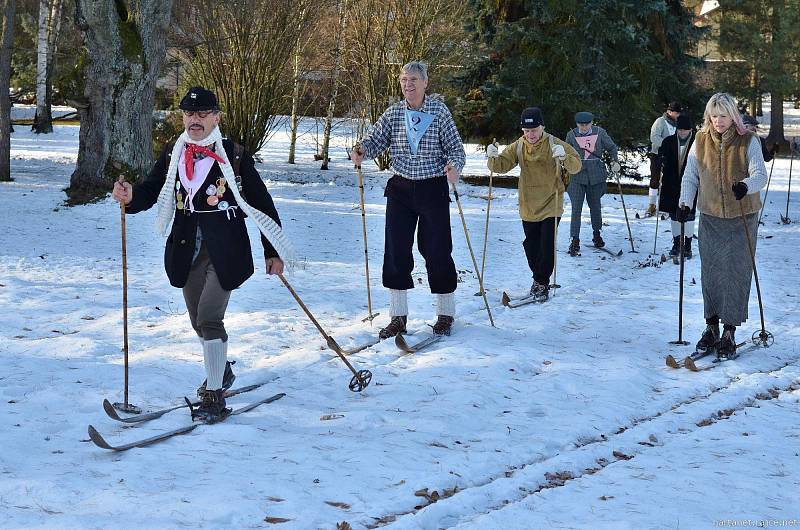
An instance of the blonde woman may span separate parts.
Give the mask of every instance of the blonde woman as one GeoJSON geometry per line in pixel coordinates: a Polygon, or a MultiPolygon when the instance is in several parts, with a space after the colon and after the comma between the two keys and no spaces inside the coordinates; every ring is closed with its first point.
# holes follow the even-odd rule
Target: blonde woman
{"type": "Polygon", "coordinates": [[[758,228],[758,212],[761,206],[759,192],[767,183],[767,174],[758,137],[746,130],[734,99],[726,93],[717,93],[710,98],[705,109],[703,127],[697,134],[688,156],[682,182],[677,222],[685,222],[696,196],[699,216],[699,250],[701,258],[701,277],[706,327],[697,346],[698,351],[714,352],[721,358],[735,357],[736,348],[735,329],[747,319],[752,273],[752,265],[745,231],[740,216],[744,217],[754,245],[758,228]],[[719,328],[720,321],[725,325],[721,336],[719,328]]]}

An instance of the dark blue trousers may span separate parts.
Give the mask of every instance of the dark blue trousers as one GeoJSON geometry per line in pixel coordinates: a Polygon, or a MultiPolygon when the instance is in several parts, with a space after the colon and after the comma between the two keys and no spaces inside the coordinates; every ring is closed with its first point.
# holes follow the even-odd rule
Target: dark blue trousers
{"type": "Polygon", "coordinates": [[[385,247],[382,276],[384,286],[391,289],[406,290],[414,287],[412,276],[413,266],[413,243],[416,230],[418,250],[425,260],[429,287],[433,294],[446,294],[456,291],[457,275],[452,255],[452,243],[449,207],[449,192],[446,179],[442,177],[420,180],[411,180],[395,174],[388,182],[385,193],[387,199],[385,233],[385,247]]]}

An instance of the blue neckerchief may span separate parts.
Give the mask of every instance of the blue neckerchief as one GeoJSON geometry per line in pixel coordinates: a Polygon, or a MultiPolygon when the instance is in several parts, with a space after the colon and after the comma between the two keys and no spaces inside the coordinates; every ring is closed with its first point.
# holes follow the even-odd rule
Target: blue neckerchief
{"type": "Polygon", "coordinates": [[[405,109],[405,126],[409,147],[413,155],[417,154],[418,147],[421,139],[434,119],[433,115],[419,111],[405,109]]]}

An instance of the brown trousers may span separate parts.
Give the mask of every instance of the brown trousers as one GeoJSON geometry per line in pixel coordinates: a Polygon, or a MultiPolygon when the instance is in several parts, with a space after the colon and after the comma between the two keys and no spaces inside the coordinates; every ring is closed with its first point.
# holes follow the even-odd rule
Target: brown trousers
{"type": "Polygon", "coordinates": [[[187,281],[182,290],[192,325],[198,336],[205,340],[221,339],[223,342],[227,342],[228,338],[223,321],[231,292],[222,288],[220,284],[206,247],[205,243],[203,243],[198,254],[192,264],[187,281]]]}

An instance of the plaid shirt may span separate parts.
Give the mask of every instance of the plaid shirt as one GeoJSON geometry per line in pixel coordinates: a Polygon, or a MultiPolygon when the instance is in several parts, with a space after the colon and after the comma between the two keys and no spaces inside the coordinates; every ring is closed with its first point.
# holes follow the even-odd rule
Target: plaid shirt
{"type": "Polygon", "coordinates": [[[444,103],[426,95],[423,104],[419,111],[433,115],[434,119],[420,140],[416,155],[412,154],[409,145],[405,125],[405,111],[408,107],[407,102],[403,100],[390,106],[383,114],[376,123],[371,126],[360,143],[362,151],[367,159],[374,159],[388,148],[391,156],[391,167],[395,173],[412,180],[419,180],[443,176],[445,166],[449,163],[461,173],[465,164],[465,151],[458,131],[448,108],[444,103]]]}

